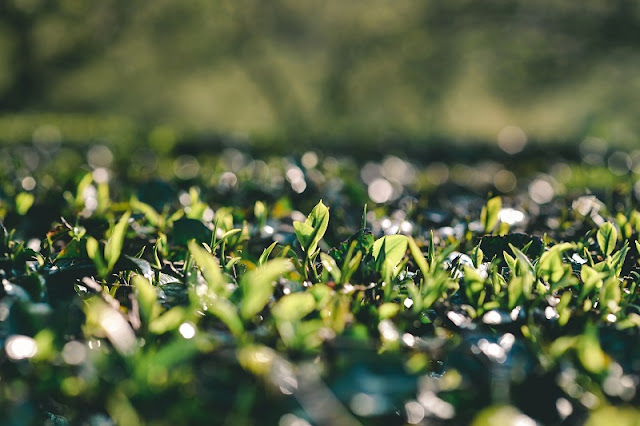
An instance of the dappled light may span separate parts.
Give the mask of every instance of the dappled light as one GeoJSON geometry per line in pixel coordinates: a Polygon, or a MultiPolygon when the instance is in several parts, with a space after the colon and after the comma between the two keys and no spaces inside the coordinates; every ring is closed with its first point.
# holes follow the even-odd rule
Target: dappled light
{"type": "Polygon", "coordinates": [[[0,8],[0,425],[162,426],[180,424],[310,426],[445,426],[640,425],[640,147],[640,78],[640,7],[623,0],[570,3],[455,0],[451,2],[223,1],[156,2],[4,0],[0,8]]]}
{"type": "MultiPolygon", "coordinates": [[[[232,412],[240,418],[294,425],[317,424],[531,424],[596,417],[604,404],[632,404],[637,401],[640,372],[609,339],[640,327],[640,317],[631,305],[636,298],[634,236],[640,228],[640,214],[623,203],[637,197],[639,177],[634,171],[634,152],[606,148],[599,161],[577,167],[571,157],[533,163],[511,161],[518,153],[503,152],[485,161],[435,161],[425,164],[399,154],[361,160],[312,150],[286,156],[260,157],[229,146],[216,155],[187,152],[174,156],[155,153],[153,173],[130,167],[135,157],[123,156],[116,146],[96,145],[71,156],[63,144],[50,151],[1,148],[17,161],[7,164],[5,191],[14,186],[23,195],[1,205],[26,242],[4,233],[0,243],[3,283],[0,295],[0,330],[6,362],[0,371],[0,383],[26,387],[25,401],[41,391],[18,383],[44,369],[61,378],[53,389],[73,401],[103,405],[109,419],[189,418],[187,399],[197,398],[225,413],[226,395],[251,398],[251,404],[232,412]],[[539,408],[527,400],[529,381],[541,381],[549,392],[539,408]],[[52,194],[58,193],[65,206],[32,210],[52,194]],[[79,177],[50,181],[74,164],[84,172],[79,177]],[[152,412],[141,401],[155,397],[167,403],[152,412]],[[177,406],[163,398],[177,391],[186,393],[177,406]],[[117,390],[102,403],[97,396],[106,386],[117,390]],[[52,227],[27,220],[41,214],[52,227]],[[22,314],[38,327],[14,321],[22,314]],[[37,183],[29,190],[23,184],[28,176],[37,183]],[[140,182],[135,190],[122,184],[128,180],[140,182]],[[620,194],[606,189],[613,183],[620,188],[620,194]]],[[[71,418],[97,419],[101,412],[86,412],[74,402],[65,412],[71,418]]]]}

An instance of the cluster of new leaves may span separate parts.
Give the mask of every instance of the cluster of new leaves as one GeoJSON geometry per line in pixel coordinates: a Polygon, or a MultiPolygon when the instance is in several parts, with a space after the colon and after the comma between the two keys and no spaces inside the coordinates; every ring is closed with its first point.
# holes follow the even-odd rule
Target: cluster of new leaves
{"type": "MultiPolygon", "coordinates": [[[[603,349],[599,333],[610,330],[638,332],[640,323],[637,295],[637,224],[634,214],[620,216],[574,241],[554,241],[547,237],[513,233],[497,218],[503,202],[498,198],[490,199],[481,212],[482,233],[469,233],[463,240],[451,242],[431,232],[427,235],[382,235],[377,238],[365,226],[331,249],[323,239],[330,225],[329,209],[320,201],[303,221],[292,221],[279,240],[271,239],[261,246],[269,209],[260,201],[253,206],[254,223],[239,219],[237,210],[221,208],[206,218],[207,205],[192,191],[191,205],[168,215],[135,198],[117,207],[107,205],[100,227],[64,222],[50,231],[39,253],[16,241],[3,229],[0,235],[1,272],[0,321],[5,324],[0,339],[5,348],[0,389],[40,380],[40,384],[27,389],[24,400],[53,416],[57,408],[72,421],[84,421],[104,412],[118,424],[170,423],[186,416],[190,405],[153,412],[144,408],[149,400],[199,395],[203,404],[226,393],[257,397],[243,386],[260,376],[263,385],[293,396],[303,409],[308,403],[308,380],[319,386],[318,375],[325,369],[339,369],[332,356],[343,341],[364,343],[380,354],[395,354],[409,378],[432,373],[451,355],[446,373],[450,379],[433,386],[389,396],[389,404],[419,404],[423,418],[430,416],[442,422],[469,422],[479,410],[492,403],[517,404],[509,398],[475,403],[466,408],[465,383],[474,376],[455,363],[455,357],[480,357],[488,365],[515,368],[515,347],[525,348],[530,374],[562,374],[565,363],[591,381],[577,390],[568,385],[555,385],[569,403],[590,409],[584,395],[597,396],[602,404],[634,401],[635,392],[611,385],[613,370],[621,377],[637,377],[637,366],[625,365],[603,349]],[[312,375],[299,361],[315,358],[320,365],[312,375]],[[206,371],[212,359],[228,373],[206,371]],[[200,388],[215,389],[215,395],[198,394],[200,388]],[[443,409],[431,409],[425,398],[443,409]]],[[[271,404],[268,396],[230,410],[247,418],[271,404]]],[[[387,408],[367,413],[355,405],[341,419],[393,414],[387,408]]],[[[9,420],[21,418],[14,401],[0,400],[9,420]]],[[[502,386],[516,386],[528,376],[512,374],[502,386]]],[[[188,417],[194,421],[206,410],[200,406],[188,417]]],[[[307,407],[309,422],[317,414],[307,407]]],[[[351,395],[365,392],[356,386],[351,395]]],[[[286,413],[276,410],[273,419],[286,413]]]]}

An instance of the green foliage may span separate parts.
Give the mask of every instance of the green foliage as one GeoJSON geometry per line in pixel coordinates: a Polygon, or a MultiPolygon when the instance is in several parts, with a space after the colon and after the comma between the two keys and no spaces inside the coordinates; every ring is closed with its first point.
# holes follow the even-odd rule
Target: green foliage
{"type": "Polygon", "coordinates": [[[209,287],[209,290],[215,295],[219,297],[224,297],[228,296],[228,291],[225,279],[219,264],[212,254],[193,240],[188,243],[189,252],[200,269],[209,287]]]}
{"type": "Polygon", "coordinates": [[[372,254],[378,265],[382,265],[387,261],[391,268],[395,268],[402,260],[406,253],[408,244],[406,236],[400,235],[389,235],[376,240],[372,247],[372,254]]]}
{"type": "Polygon", "coordinates": [[[500,196],[494,197],[488,200],[486,204],[482,209],[480,218],[485,234],[491,233],[495,228],[498,223],[499,219],[499,213],[502,207],[502,200],[500,196]]]}
{"type": "MultiPolygon", "coordinates": [[[[520,232],[498,235],[499,196],[486,202],[479,227],[472,214],[458,219],[467,221],[458,234],[420,222],[422,213],[406,213],[412,235],[390,234],[373,215],[329,227],[329,208],[319,201],[304,221],[289,221],[293,214],[285,202],[249,201],[238,207],[210,206],[192,185],[177,204],[157,207],[127,195],[128,202],[102,200],[103,209],[87,210],[80,190],[96,183],[83,177],[67,201],[66,219],[52,228],[39,249],[29,248],[12,232],[0,228],[0,341],[4,350],[0,370],[0,395],[9,395],[9,389],[23,389],[23,399],[32,405],[31,413],[47,407],[70,422],[83,424],[100,415],[129,424],[197,423],[213,411],[223,413],[227,424],[264,422],[277,424],[287,414],[321,423],[322,417],[313,411],[303,414],[290,408],[318,392],[336,403],[328,413],[343,412],[334,425],[365,417],[372,424],[401,424],[428,405],[444,424],[485,424],[503,416],[528,416],[550,423],[560,423],[556,400],[537,414],[527,405],[528,381],[539,382],[541,389],[576,404],[587,393],[610,405],[635,401],[638,354],[633,345],[640,332],[637,286],[640,279],[637,228],[633,212],[612,217],[602,210],[603,225],[569,212],[559,227],[544,235],[520,232]],[[380,383],[380,414],[363,414],[369,392],[366,383],[380,383]],[[403,417],[397,416],[395,407],[405,407],[403,417]]],[[[17,419],[17,401],[0,397],[0,421],[17,419]]],[[[334,207],[331,211],[340,222],[346,212],[334,207]]],[[[581,407],[588,417],[591,407],[581,407]]]]}
{"type": "Polygon", "coordinates": [[[597,233],[597,240],[601,251],[605,256],[609,256],[615,248],[617,241],[617,237],[618,233],[614,225],[610,222],[605,222],[600,228],[597,233]]]}
{"type": "Polygon", "coordinates": [[[265,306],[271,298],[274,291],[274,281],[285,273],[291,269],[291,262],[287,259],[274,259],[257,268],[246,273],[239,282],[239,287],[242,292],[242,303],[240,309],[241,316],[246,320],[259,313],[265,306]]]}
{"type": "Polygon", "coordinates": [[[120,218],[118,222],[113,228],[109,239],[105,245],[104,256],[107,263],[107,274],[111,271],[120,257],[125,237],[125,233],[128,226],[128,222],[130,217],[130,212],[127,212],[120,218]]]}
{"type": "Polygon", "coordinates": [[[21,192],[16,195],[15,202],[16,206],[16,210],[19,215],[26,215],[29,209],[33,206],[34,198],[33,194],[25,192],[21,192]]]}
{"type": "Polygon", "coordinates": [[[305,292],[303,293],[295,293],[283,296],[274,307],[272,311],[274,316],[281,321],[298,321],[310,313],[315,309],[316,305],[315,298],[309,293],[305,292]]]}
{"type": "Polygon", "coordinates": [[[187,245],[191,240],[195,240],[200,243],[210,243],[212,238],[212,231],[208,228],[199,220],[186,218],[182,218],[174,222],[173,227],[173,238],[175,243],[181,245],[187,245]]]}
{"type": "Polygon", "coordinates": [[[327,230],[329,219],[329,209],[320,201],[314,208],[308,216],[305,222],[301,222],[295,221],[294,224],[296,235],[303,251],[311,256],[316,252],[317,246],[327,230]]]}
{"type": "Polygon", "coordinates": [[[294,221],[293,225],[295,230],[296,235],[304,256],[304,265],[303,265],[305,277],[309,278],[309,270],[311,270],[314,279],[317,281],[317,274],[314,263],[315,259],[319,253],[318,244],[324,235],[327,229],[329,220],[329,209],[320,201],[314,208],[308,216],[305,222],[294,221]]]}

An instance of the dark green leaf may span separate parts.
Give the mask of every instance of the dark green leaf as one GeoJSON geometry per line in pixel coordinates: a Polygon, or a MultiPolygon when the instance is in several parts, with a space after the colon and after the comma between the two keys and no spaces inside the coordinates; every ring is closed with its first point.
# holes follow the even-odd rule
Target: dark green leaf
{"type": "Polygon", "coordinates": [[[211,242],[212,232],[204,223],[198,220],[186,218],[182,218],[174,222],[173,227],[173,243],[177,245],[186,246],[189,241],[194,240],[199,243],[204,243],[208,244],[211,242]]]}

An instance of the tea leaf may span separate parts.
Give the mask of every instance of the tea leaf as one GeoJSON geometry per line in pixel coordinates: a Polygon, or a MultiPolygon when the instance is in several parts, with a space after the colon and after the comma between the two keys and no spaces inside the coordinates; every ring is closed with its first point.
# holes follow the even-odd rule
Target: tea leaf
{"type": "Polygon", "coordinates": [[[605,222],[600,228],[597,233],[597,240],[601,251],[605,256],[609,256],[615,248],[617,239],[617,230],[614,225],[610,222],[605,222]]]}
{"type": "Polygon", "coordinates": [[[271,253],[276,246],[277,245],[277,241],[275,241],[262,251],[263,252],[259,258],[258,263],[258,265],[262,265],[266,263],[271,253]]]}
{"type": "Polygon", "coordinates": [[[229,292],[226,285],[226,281],[219,264],[215,257],[204,248],[195,242],[195,240],[191,240],[188,244],[189,251],[191,255],[200,269],[205,280],[213,293],[221,297],[226,297],[229,292]]]}
{"type": "Polygon", "coordinates": [[[497,225],[499,218],[499,213],[502,207],[502,201],[501,197],[497,196],[488,200],[481,212],[480,221],[483,225],[484,233],[487,234],[491,233],[497,225]]]}
{"type": "Polygon", "coordinates": [[[33,194],[26,192],[21,192],[16,195],[15,201],[17,213],[22,216],[26,214],[32,206],[34,202],[34,198],[33,194]]]}
{"type": "Polygon", "coordinates": [[[601,348],[598,337],[598,331],[595,325],[591,324],[588,324],[583,335],[579,337],[579,342],[577,346],[578,357],[585,369],[595,374],[599,374],[605,370],[607,361],[604,353],[601,348]]]}
{"type": "Polygon", "coordinates": [[[341,271],[336,262],[332,257],[324,253],[320,253],[320,257],[324,270],[328,272],[333,278],[333,280],[339,283],[341,282],[342,275],[341,271]]]}
{"type": "Polygon", "coordinates": [[[130,202],[131,207],[134,211],[138,211],[144,214],[145,218],[148,220],[151,225],[160,227],[164,226],[165,221],[162,215],[161,215],[150,205],[133,198],[130,202]]]}
{"type": "Polygon", "coordinates": [[[400,235],[388,235],[376,240],[373,245],[372,252],[373,257],[378,261],[380,256],[382,255],[384,260],[389,262],[393,269],[398,265],[406,253],[408,244],[406,236],[400,235]]]}
{"type": "Polygon", "coordinates": [[[212,231],[203,223],[199,220],[186,218],[182,218],[174,222],[173,227],[173,242],[178,245],[185,246],[189,243],[188,242],[194,239],[199,243],[210,243],[212,238],[212,231]]]}
{"type": "Polygon", "coordinates": [[[302,249],[310,255],[315,253],[318,243],[322,238],[327,230],[329,219],[329,209],[320,201],[311,212],[304,223],[296,221],[293,223],[296,235],[301,245],[302,249]]]}
{"type": "Polygon", "coordinates": [[[100,246],[98,241],[94,238],[89,236],[86,241],[86,251],[88,256],[94,263],[98,272],[98,276],[105,277],[108,275],[107,266],[100,250],[100,246]]]}
{"type": "Polygon", "coordinates": [[[247,319],[251,318],[262,310],[268,302],[272,295],[274,290],[273,282],[292,268],[292,263],[287,259],[274,259],[257,268],[246,273],[242,278],[240,282],[240,288],[242,292],[242,302],[240,311],[242,318],[247,319]]]}
{"type": "Polygon", "coordinates": [[[384,303],[378,308],[378,313],[380,320],[383,320],[391,318],[398,314],[400,310],[400,306],[396,303],[384,303]]]}
{"type": "Polygon", "coordinates": [[[425,257],[413,238],[411,237],[407,237],[407,240],[410,251],[413,258],[421,272],[423,277],[427,276],[429,272],[429,265],[425,257]]]}
{"type": "Polygon", "coordinates": [[[316,305],[315,299],[311,293],[305,292],[300,293],[294,293],[283,296],[273,308],[272,313],[279,321],[289,321],[291,322],[299,320],[303,318],[314,310],[316,305]]]}
{"type": "Polygon", "coordinates": [[[210,313],[219,319],[226,325],[233,335],[238,336],[242,335],[244,332],[244,327],[239,315],[236,307],[233,303],[226,299],[217,299],[215,303],[212,303],[208,310],[210,313]]]}
{"type": "Polygon", "coordinates": [[[110,238],[105,245],[105,259],[107,263],[107,268],[108,272],[111,272],[119,258],[122,250],[126,231],[128,227],[128,222],[131,214],[128,210],[120,219],[114,227],[110,238]]]}
{"type": "Polygon", "coordinates": [[[132,278],[132,283],[135,287],[136,296],[138,301],[140,316],[144,324],[148,324],[152,321],[153,317],[154,306],[156,306],[157,298],[157,292],[156,287],[152,286],[150,282],[147,279],[140,275],[134,275],[132,278]]]}

